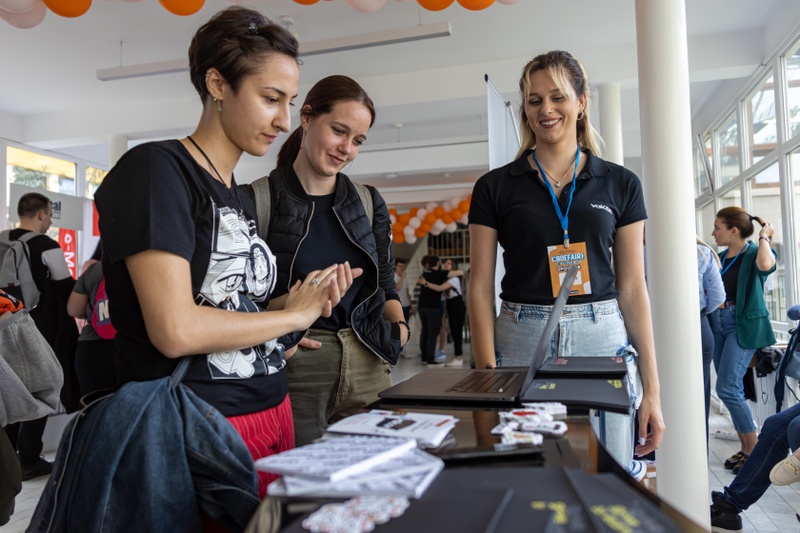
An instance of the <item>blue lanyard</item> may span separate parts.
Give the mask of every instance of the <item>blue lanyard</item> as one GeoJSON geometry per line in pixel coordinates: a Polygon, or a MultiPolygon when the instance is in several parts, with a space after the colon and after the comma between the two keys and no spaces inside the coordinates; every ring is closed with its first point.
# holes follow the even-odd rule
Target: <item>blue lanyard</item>
{"type": "Polygon", "coordinates": [[[535,149],[532,153],[533,160],[536,164],[545,185],[550,193],[552,202],[563,231],[564,247],[569,248],[569,239],[568,228],[569,224],[568,217],[572,202],[576,186],[577,171],[580,155],[580,147],[576,153],[573,176],[568,203],[565,211],[562,213],[558,200],[553,188],[550,183],[535,154],[535,149]]]}
{"type": "Polygon", "coordinates": [[[735,262],[739,255],[749,247],[750,243],[749,240],[746,244],[726,266],[726,257],[721,262],[721,266],[720,270],[721,276],[725,274],[735,262]]]}

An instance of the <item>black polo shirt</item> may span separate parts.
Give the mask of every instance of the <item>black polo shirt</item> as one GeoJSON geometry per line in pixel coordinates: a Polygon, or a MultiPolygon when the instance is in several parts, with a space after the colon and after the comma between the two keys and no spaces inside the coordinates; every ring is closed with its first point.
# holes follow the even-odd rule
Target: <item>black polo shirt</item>
{"type": "MultiPolygon", "coordinates": [[[[503,260],[506,272],[501,283],[501,299],[517,303],[551,305],[553,300],[546,247],[563,243],[563,233],[548,190],[539,179],[538,172],[529,162],[530,149],[514,162],[487,173],[476,182],[473,192],[468,223],[491,227],[497,231],[499,244],[503,247],[503,260]]],[[[647,219],[640,180],[636,175],[623,167],[603,160],[584,149],[587,161],[577,180],[573,201],[569,215],[569,234],[571,242],[585,242],[589,261],[592,294],[570,297],[570,303],[585,303],[617,298],[612,262],[612,248],[617,228],[647,219]]],[[[567,184],[559,198],[562,214],[569,199],[571,184],[567,184]]]]}

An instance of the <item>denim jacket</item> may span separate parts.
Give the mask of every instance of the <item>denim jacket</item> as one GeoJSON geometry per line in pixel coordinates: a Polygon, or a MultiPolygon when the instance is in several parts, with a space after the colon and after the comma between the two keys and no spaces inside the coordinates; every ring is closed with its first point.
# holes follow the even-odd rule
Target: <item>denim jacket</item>
{"type": "Polygon", "coordinates": [[[60,443],[54,467],[28,529],[33,532],[109,532],[132,531],[185,533],[202,531],[199,513],[201,511],[232,531],[243,531],[259,503],[256,474],[251,456],[237,432],[221,414],[182,385],[176,385],[177,377],[128,383],[115,393],[91,403],[68,424],[60,443]]]}

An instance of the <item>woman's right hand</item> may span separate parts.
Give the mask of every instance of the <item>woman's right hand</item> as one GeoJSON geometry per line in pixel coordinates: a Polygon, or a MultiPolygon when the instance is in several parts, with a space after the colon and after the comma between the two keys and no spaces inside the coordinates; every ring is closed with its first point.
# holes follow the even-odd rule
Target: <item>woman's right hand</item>
{"type": "Polygon", "coordinates": [[[302,318],[302,329],[307,329],[321,316],[330,316],[332,306],[331,301],[340,299],[339,286],[337,282],[337,271],[339,265],[335,264],[321,270],[316,270],[309,273],[303,281],[298,280],[291,288],[287,296],[284,309],[298,313],[302,318]]]}

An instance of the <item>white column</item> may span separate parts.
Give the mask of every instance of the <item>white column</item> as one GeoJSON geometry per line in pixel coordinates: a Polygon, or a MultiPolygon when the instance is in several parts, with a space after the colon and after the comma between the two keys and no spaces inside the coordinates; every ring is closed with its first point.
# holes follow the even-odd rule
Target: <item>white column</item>
{"type": "Polygon", "coordinates": [[[128,138],[122,135],[113,135],[110,141],[109,166],[113,167],[119,159],[128,149],[128,138]]]}
{"type": "Polygon", "coordinates": [[[692,176],[691,125],[687,41],[684,0],[659,1],[635,0],[642,142],[643,175],[649,220],[647,224],[647,244],[648,285],[652,303],[657,358],[666,431],[661,447],[656,453],[659,495],[697,523],[710,528],[708,478],[705,433],[696,251],[695,246],[695,217],[692,176]]]}
{"type": "Polygon", "coordinates": [[[7,170],[7,144],[1,141],[0,142],[0,172],[2,176],[2,183],[0,183],[0,229],[5,229],[9,228],[8,213],[8,200],[9,202],[8,194],[10,178],[10,174],[7,170]]]}
{"type": "Polygon", "coordinates": [[[621,101],[621,91],[619,83],[607,83],[599,86],[599,103],[600,125],[600,134],[604,141],[606,150],[603,156],[604,159],[620,165],[624,165],[621,101]]]}

